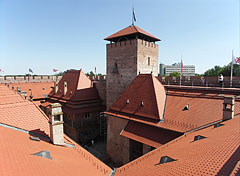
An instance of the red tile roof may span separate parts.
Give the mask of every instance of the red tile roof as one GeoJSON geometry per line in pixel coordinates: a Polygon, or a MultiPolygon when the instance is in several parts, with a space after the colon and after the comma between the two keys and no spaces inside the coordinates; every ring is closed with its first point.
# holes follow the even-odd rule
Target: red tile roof
{"type": "Polygon", "coordinates": [[[163,113],[166,95],[166,93],[163,85],[151,74],[139,74],[130,85],[121,95],[114,103],[110,108],[110,110],[126,113],[139,116],[146,118],[152,119],[158,121],[163,118],[163,113]],[[143,102],[143,106],[142,107],[141,102],[143,102]]]}
{"type": "Polygon", "coordinates": [[[73,148],[65,146],[66,147],[57,146],[47,142],[41,140],[40,142],[29,140],[29,134],[4,127],[0,127],[0,165],[0,175],[16,175],[21,176],[32,175],[36,176],[49,175],[56,175],[61,176],[72,175],[72,176],[77,174],[81,175],[102,176],[110,175],[111,169],[88,152],[84,149],[80,147],[73,148]],[[41,151],[46,150],[50,152],[52,160],[37,156],[31,155],[41,151]]]}
{"type": "Polygon", "coordinates": [[[49,135],[49,130],[48,119],[40,109],[33,103],[26,100],[15,92],[3,85],[0,85],[0,98],[1,96],[0,105],[0,123],[6,124],[10,124],[12,126],[23,129],[28,131],[39,130],[39,132],[44,131],[45,135],[49,135]],[[3,101],[7,99],[7,101],[3,101]],[[6,93],[9,92],[9,94],[6,93]]]}
{"type": "Polygon", "coordinates": [[[8,125],[8,127],[0,127],[0,175],[76,175],[76,173],[84,175],[110,175],[111,169],[65,135],[64,136],[64,142],[75,146],[72,148],[67,145],[64,147],[54,145],[49,142],[49,128],[48,117],[32,102],[23,99],[22,97],[6,87],[7,86],[0,85],[0,97],[8,96],[8,102],[0,101],[0,126],[8,125]],[[42,150],[49,150],[53,159],[51,160],[31,155],[34,153],[42,151],[42,150]],[[33,133],[36,133],[40,135],[44,135],[44,141],[37,142],[29,140],[29,135],[33,133]],[[20,132],[15,129],[9,129],[11,127],[15,127],[26,131],[30,134],[20,132]]]}
{"type": "Polygon", "coordinates": [[[14,90],[17,91],[17,87],[21,87],[21,91],[27,92],[27,97],[29,100],[29,96],[31,95],[32,92],[33,98],[34,99],[44,99],[46,95],[47,95],[51,92],[53,85],[54,87],[54,82],[40,82],[36,83],[13,83],[9,84],[9,88],[12,88],[14,85],[14,90]]]}
{"type": "Polygon", "coordinates": [[[180,136],[182,134],[172,131],[166,130],[148,125],[132,121],[129,121],[127,125],[121,133],[120,135],[134,140],[145,144],[156,148],[180,136]]]}
{"type": "Polygon", "coordinates": [[[159,41],[161,40],[147,32],[140,28],[134,25],[130,25],[132,26],[129,26],[115,33],[104,39],[104,40],[108,40],[111,41],[115,39],[120,37],[129,35],[134,34],[141,34],[149,37],[154,41],[159,41]]]}
{"type": "Polygon", "coordinates": [[[82,70],[68,70],[67,72],[58,83],[58,91],[55,95],[55,91],[54,89],[50,92],[49,96],[51,97],[60,99],[65,100],[79,101],[95,99],[99,99],[99,96],[97,91],[95,87],[92,86],[92,83],[90,79],[84,74],[82,70]],[[64,95],[64,82],[67,82],[67,91],[66,95],[64,95]]]}
{"type": "MultiPolygon", "coordinates": [[[[152,78],[150,79],[149,75],[143,75],[138,75],[134,81],[130,85],[120,96],[114,103],[107,114],[143,123],[150,125],[175,131],[183,133],[206,125],[215,122],[222,120],[223,108],[223,96],[218,96],[212,93],[210,94],[203,94],[199,92],[195,93],[191,92],[172,90],[168,90],[167,94],[166,103],[164,97],[164,92],[161,84],[159,81],[152,78]],[[153,120],[158,118],[157,112],[164,112],[164,118],[163,122],[157,122],[153,120]],[[189,110],[184,110],[185,105],[189,105],[189,110]],[[140,103],[142,100],[144,103],[144,107],[140,107],[140,103]],[[131,103],[126,104],[127,99],[129,99],[131,103]],[[151,79],[154,80],[155,84],[151,83],[151,79]]],[[[240,108],[238,107],[240,103],[238,99],[235,103],[235,115],[240,113],[240,108]]]]}
{"type": "Polygon", "coordinates": [[[123,166],[117,169],[115,176],[121,176],[126,175],[130,176],[147,175],[166,175],[164,176],[176,175],[239,175],[240,171],[240,164],[239,160],[240,152],[240,117],[221,123],[225,125],[217,128],[211,126],[207,128],[187,134],[174,140],[167,144],[162,146],[123,166]],[[161,164],[159,164],[162,156],[167,156],[177,160],[172,162],[161,164]],[[193,141],[194,137],[200,135],[207,138],[197,141],[193,141]]]}

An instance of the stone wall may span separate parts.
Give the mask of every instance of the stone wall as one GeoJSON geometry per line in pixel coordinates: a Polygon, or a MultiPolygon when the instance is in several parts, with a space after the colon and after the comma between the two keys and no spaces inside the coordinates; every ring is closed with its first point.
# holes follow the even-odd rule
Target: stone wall
{"type": "Polygon", "coordinates": [[[36,82],[52,82],[58,80],[59,80],[63,77],[61,76],[55,76],[49,75],[51,76],[0,76],[0,83],[19,83],[36,82]]]}
{"type": "Polygon", "coordinates": [[[94,86],[95,86],[102,101],[102,105],[106,106],[106,81],[104,80],[100,80],[102,81],[94,81],[94,86]]]}
{"type": "Polygon", "coordinates": [[[142,40],[138,39],[137,42],[138,42],[137,59],[137,73],[141,72],[139,73],[143,74],[144,73],[150,74],[152,72],[154,76],[157,76],[158,74],[158,53],[158,45],[151,42],[149,42],[142,40]]]}
{"type": "Polygon", "coordinates": [[[136,76],[137,74],[137,40],[135,39],[136,40],[131,40],[119,42],[111,44],[107,44],[107,80],[106,85],[107,93],[106,91],[107,98],[107,102],[106,104],[108,109],[117,98],[126,88],[132,81],[136,76]]]}
{"type": "MultiPolygon", "coordinates": [[[[191,76],[189,77],[182,77],[181,84],[181,85],[188,86],[196,86],[213,87],[217,87],[221,86],[226,87],[230,87],[230,77],[224,77],[224,81],[221,85],[218,81],[219,77],[204,77],[204,81],[202,81],[202,77],[200,76],[191,76]]],[[[168,77],[160,76],[158,77],[157,77],[162,84],[167,85],[180,85],[180,77],[174,77],[166,76],[168,77]]],[[[239,88],[240,88],[240,77],[233,77],[232,83],[232,87],[239,88]]]]}
{"type": "Polygon", "coordinates": [[[125,164],[129,162],[129,139],[122,136],[120,136],[121,131],[124,129],[128,122],[128,120],[118,118],[109,116],[111,117],[108,117],[108,121],[107,138],[107,153],[111,158],[111,160],[117,164],[119,166],[125,164]]]}

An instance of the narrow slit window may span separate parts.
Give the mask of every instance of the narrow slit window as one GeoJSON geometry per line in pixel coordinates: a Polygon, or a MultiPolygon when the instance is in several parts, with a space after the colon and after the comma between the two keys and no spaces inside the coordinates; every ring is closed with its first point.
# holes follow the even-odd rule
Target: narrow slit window
{"type": "Polygon", "coordinates": [[[149,56],[148,58],[148,66],[150,66],[151,62],[151,60],[149,56]]]}

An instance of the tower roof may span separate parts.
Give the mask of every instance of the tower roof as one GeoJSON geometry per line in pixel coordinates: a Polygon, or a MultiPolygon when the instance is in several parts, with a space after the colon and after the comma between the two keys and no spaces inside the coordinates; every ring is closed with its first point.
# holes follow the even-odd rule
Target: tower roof
{"type": "Polygon", "coordinates": [[[145,118],[159,121],[162,117],[164,106],[166,95],[165,89],[163,85],[151,74],[139,74],[135,79],[130,85],[121,95],[110,108],[110,110],[121,112],[134,115],[140,116],[145,118]]]}
{"type": "Polygon", "coordinates": [[[135,39],[136,37],[142,39],[146,40],[151,42],[160,41],[160,39],[154,36],[140,28],[134,25],[131,25],[115,33],[104,39],[105,40],[114,42],[126,40],[131,39],[135,39]]]}

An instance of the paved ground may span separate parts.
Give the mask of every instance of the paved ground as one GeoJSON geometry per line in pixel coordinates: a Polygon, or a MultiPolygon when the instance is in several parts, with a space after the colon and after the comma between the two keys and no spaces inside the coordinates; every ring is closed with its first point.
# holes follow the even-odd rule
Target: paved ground
{"type": "Polygon", "coordinates": [[[100,159],[101,158],[105,155],[106,149],[106,144],[104,140],[104,137],[96,137],[98,138],[94,139],[94,143],[92,146],[90,141],[89,143],[88,146],[88,151],[98,158],[100,159]]]}

